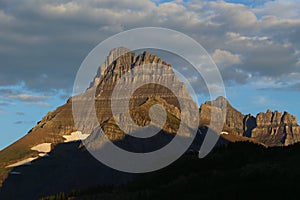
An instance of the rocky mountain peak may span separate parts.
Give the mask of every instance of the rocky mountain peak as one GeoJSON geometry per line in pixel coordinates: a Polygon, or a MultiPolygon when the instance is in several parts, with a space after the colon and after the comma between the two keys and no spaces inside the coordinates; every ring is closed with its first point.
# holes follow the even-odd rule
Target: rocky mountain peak
{"type": "Polygon", "coordinates": [[[256,120],[257,126],[261,127],[268,126],[277,126],[281,124],[292,125],[294,126],[297,125],[297,121],[295,116],[292,115],[287,112],[285,112],[282,114],[281,112],[268,110],[267,109],[266,113],[261,112],[257,115],[256,120]]]}
{"type": "Polygon", "coordinates": [[[157,56],[152,54],[147,51],[145,51],[142,53],[137,55],[137,54],[124,47],[119,47],[112,50],[107,57],[104,63],[99,67],[96,75],[92,83],[91,83],[89,88],[93,87],[97,87],[100,83],[100,80],[105,80],[111,79],[112,76],[114,76],[113,80],[119,79],[121,75],[136,67],[150,64],[165,67],[171,69],[171,65],[164,61],[162,61],[162,59],[157,56]]]}
{"type": "Polygon", "coordinates": [[[224,108],[224,104],[226,103],[226,119],[224,124],[223,131],[228,134],[222,136],[231,141],[243,141],[245,140],[254,142],[268,146],[285,146],[293,144],[300,141],[300,127],[297,123],[296,117],[286,112],[283,113],[278,111],[277,110],[273,111],[269,109],[265,112],[261,112],[254,117],[250,114],[244,115],[240,112],[231,106],[229,102],[223,97],[219,97],[213,101],[209,101],[201,105],[200,112],[200,126],[210,126],[210,118],[212,110],[216,110],[224,108]]]}
{"type": "Polygon", "coordinates": [[[292,115],[287,112],[284,112],[283,116],[281,122],[282,120],[282,123],[289,125],[297,126],[295,125],[297,125],[297,121],[296,117],[292,115]]]}
{"type": "Polygon", "coordinates": [[[300,141],[300,128],[297,124],[296,117],[295,117],[287,112],[282,113],[277,111],[266,110],[268,111],[265,113],[262,112],[257,115],[256,120],[257,127],[253,129],[251,137],[256,140],[258,140],[265,144],[269,146],[278,146],[285,145],[285,146],[293,144],[300,141]]]}
{"type": "Polygon", "coordinates": [[[108,55],[107,58],[107,65],[109,65],[115,60],[122,55],[131,51],[130,49],[123,47],[118,47],[116,48],[111,50],[108,55]]]}

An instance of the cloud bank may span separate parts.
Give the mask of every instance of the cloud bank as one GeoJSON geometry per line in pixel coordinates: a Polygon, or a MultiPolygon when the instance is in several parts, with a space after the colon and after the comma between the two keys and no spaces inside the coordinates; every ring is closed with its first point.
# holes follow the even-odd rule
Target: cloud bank
{"type": "MultiPolygon", "coordinates": [[[[70,90],[77,70],[85,57],[93,47],[103,40],[115,33],[133,28],[147,26],[155,26],[169,28],[188,34],[204,46],[218,65],[226,84],[261,84],[261,88],[270,85],[284,85],[291,90],[298,89],[300,74],[299,52],[300,48],[300,22],[299,3],[295,0],[289,0],[261,1],[256,4],[250,0],[248,5],[230,3],[223,1],[178,1],[161,3],[148,0],[125,0],[121,1],[113,0],[66,0],[62,1],[52,0],[36,0],[12,1],[2,0],[0,4],[0,53],[1,63],[0,86],[18,85],[23,82],[28,90],[41,91],[70,90]]],[[[35,97],[20,95],[10,97],[28,101],[35,97]]]]}

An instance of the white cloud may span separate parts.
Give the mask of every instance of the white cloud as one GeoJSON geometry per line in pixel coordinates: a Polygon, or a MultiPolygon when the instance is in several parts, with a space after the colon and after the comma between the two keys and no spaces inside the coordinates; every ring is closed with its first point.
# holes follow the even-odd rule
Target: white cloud
{"type": "Polygon", "coordinates": [[[270,1],[265,3],[264,5],[259,7],[255,9],[255,12],[259,15],[265,15],[276,16],[285,19],[299,19],[300,15],[299,11],[300,9],[300,5],[298,0],[273,0],[275,1],[270,1]]]}
{"type": "Polygon", "coordinates": [[[13,94],[5,96],[10,99],[14,99],[22,101],[31,101],[44,100],[48,98],[44,96],[38,96],[27,94],[13,94]]]}
{"type": "Polygon", "coordinates": [[[212,18],[212,20],[222,24],[225,24],[229,27],[227,28],[240,29],[240,30],[244,29],[248,30],[250,26],[251,27],[255,26],[257,22],[257,18],[255,14],[254,14],[252,10],[241,4],[239,4],[227,3],[223,1],[220,1],[216,2],[212,2],[210,3],[210,7],[215,10],[217,14],[212,18]]]}
{"type": "Polygon", "coordinates": [[[213,52],[212,57],[212,58],[216,64],[221,66],[226,67],[242,63],[240,56],[236,54],[234,54],[228,51],[219,49],[217,49],[213,52]]]}
{"type": "Polygon", "coordinates": [[[52,107],[52,105],[46,102],[39,101],[28,103],[31,105],[39,106],[46,107],[52,107]]]}
{"type": "Polygon", "coordinates": [[[79,10],[80,12],[80,7],[77,3],[73,2],[67,2],[69,3],[55,5],[51,5],[47,4],[41,7],[41,11],[42,11],[48,14],[53,15],[67,15],[76,14],[79,10]]]}

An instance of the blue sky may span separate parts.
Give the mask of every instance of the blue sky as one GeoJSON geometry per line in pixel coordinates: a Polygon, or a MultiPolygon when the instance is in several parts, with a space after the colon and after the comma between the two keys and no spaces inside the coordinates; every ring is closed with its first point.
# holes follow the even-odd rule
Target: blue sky
{"type": "MultiPolygon", "coordinates": [[[[300,82],[300,23],[299,4],[297,0],[276,0],[272,1],[258,0],[234,1],[158,1],[142,0],[138,1],[130,0],[123,1],[111,0],[88,0],[84,1],[70,0],[61,2],[57,1],[45,1],[35,0],[13,1],[0,0],[0,57],[1,61],[0,74],[0,119],[1,123],[0,144],[0,150],[24,135],[48,112],[65,103],[71,93],[76,73],[86,55],[101,41],[119,32],[134,28],[146,26],[155,26],[173,29],[186,34],[198,41],[208,52],[219,67],[226,86],[227,97],[233,106],[245,114],[250,113],[255,115],[259,112],[269,109],[289,112],[300,118],[299,100],[300,82]]],[[[201,101],[208,100],[205,96],[201,101]]]]}

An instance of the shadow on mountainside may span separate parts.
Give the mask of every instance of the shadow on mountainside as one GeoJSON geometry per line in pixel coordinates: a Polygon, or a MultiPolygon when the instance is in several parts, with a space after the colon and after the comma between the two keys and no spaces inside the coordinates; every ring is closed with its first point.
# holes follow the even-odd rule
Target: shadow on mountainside
{"type": "MultiPolygon", "coordinates": [[[[140,175],[122,172],[112,169],[101,163],[92,156],[85,148],[81,142],[73,142],[69,143],[60,143],[52,150],[49,156],[43,157],[33,161],[31,165],[25,165],[13,168],[9,176],[5,181],[0,191],[0,199],[34,199],[49,195],[55,194],[61,192],[69,192],[73,190],[89,188],[99,186],[114,186],[126,184],[131,181],[136,179],[140,175]]],[[[132,152],[150,152],[159,149],[170,142],[174,138],[174,134],[172,134],[161,131],[155,136],[145,139],[139,139],[127,136],[122,141],[115,141],[116,145],[132,152]]],[[[207,128],[203,127],[197,131],[199,132],[187,152],[196,152],[199,150],[205,136],[207,128]]],[[[217,146],[223,145],[228,143],[226,140],[220,137],[217,146]]],[[[97,141],[97,134],[95,134],[96,139],[93,141],[97,141]]]]}
{"type": "Polygon", "coordinates": [[[199,159],[195,153],[186,154],[169,166],[161,170],[143,175],[126,185],[115,187],[98,187],[90,188],[86,190],[76,191],[71,194],[59,194],[55,196],[48,197],[43,199],[98,199],[127,200],[181,199],[232,199],[299,199],[300,191],[300,144],[283,148],[279,147],[265,148],[259,145],[246,142],[240,142],[238,143],[231,143],[226,146],[216,148],[213,152],[203,159],[199,159]]]}
{"type": "Polygon", "coordinates": [[[80,146],[81,142],[74,142],[70,143],[63,143],[56,146],[51,152],[49,157],[44,157],[32,162],[32,165],[25,165],[16,167],[11,171],[21,173],[19,174],[10,174],[3,184],[3,185],[0,191],[0,199],[36,199],[45,196],[57,193],[61,191],[67,192],[75,189],[91,187],[97,185],[114,185],[123,184],[133,179],[136,175],[117,171],[110,168],[102,164],[93,157],[83,148],[77,148],[80,146]]]}

